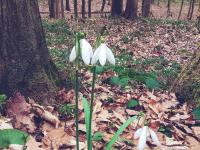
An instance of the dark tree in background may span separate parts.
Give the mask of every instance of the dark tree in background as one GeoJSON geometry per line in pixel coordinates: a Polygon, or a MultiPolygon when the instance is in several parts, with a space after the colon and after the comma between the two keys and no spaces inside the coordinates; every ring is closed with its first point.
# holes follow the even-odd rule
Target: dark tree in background
{"type": "Polygon", "coordinates": [[[66,10],[69,11],[70,11],[70,1],[68,0],[66,0],[66,10]]]}
{"type": "Polygon", "coordinates": [[[82,0],[82,18],[85,18],[85,0],[82,0]]]}
{"type": "Polygon", "coordinates": [[[111,15],[117,17],[115,16],[120,16],[122,13],[123,4],[123,0],[112,0],[111,13],[111,15]]]}
{"type": "Polygon", "coordinates": [[[181,5],[179,13],[178,19],[180,19],[183,7],[184,1],[185,0],[182,0],[181,3],[181,5]]]}
{"type": "Polygon", "coordinates": [[[149,17],[150,13],[151,0],[142,0],[142,17],[149,17]]]}
{"type": "Polygon", "coordinates": [[[126,7],[124,15],[125,18],[135,20],[133,19],[137,19],[137,12],[138,4],[138,0],[127,0],[126,7]]]}
{"type": "Polygon", "coordinates": [[[49,10],[49,17],[51,18],[55,18],[55,0],[48,0],[49,10]]]}
{"type": "Polygon", "coordinates": [[[88,0],[88,17],[91,17],[91,0],[88,0]]]}
{"type": "Polygon", "coordinates": [[[39,11],[38,4],[37,0],[0,0],[0,88],[1,92],[6,94],[9,96],[15,92],[16,90],[19,91],[26,96],[33,98],[38,101],[46,103],[50,103],[54,101],[54,94],[56,87],[52,80],[55,81],[58,76],[55,66],[50,59],[49,53],[46,44],[39,11]]]}
{"type": "Polygon", "coordinates": [[[167,5],[167,17],[168,17],[172,16],[171,7],[171,0],[168,0],[167,5]]]}
{"type": "Polygon", "coordinates": [[[74,0],[74,14],[76,19],[78,16],[78,11],[77,4],[77,0],[74,0]]]}
{"type": "Polygon", "coordinates": [[[189,10],[188,11],[187,17],[190,21],[192,19],[194,8],[195,0],[190,0],[189,10]]]}

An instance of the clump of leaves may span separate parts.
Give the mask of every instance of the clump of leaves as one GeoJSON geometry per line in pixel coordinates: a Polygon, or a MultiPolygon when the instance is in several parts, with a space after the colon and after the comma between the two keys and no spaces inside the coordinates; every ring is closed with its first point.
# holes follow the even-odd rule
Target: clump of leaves
{"type": "Polygon", "coordinates": [[[104,136],[102,132],[98,132],[94,133],[93,137],[93,141],[101,141],[102,140],[104,136]]]}
{"type": "Polygon", "coordinates": [[[74,111],[74,105],[69,103],[67,103],[62,105],[58,108],[58,111],[61,116],[62,115],[72,116],[74,111]]]}

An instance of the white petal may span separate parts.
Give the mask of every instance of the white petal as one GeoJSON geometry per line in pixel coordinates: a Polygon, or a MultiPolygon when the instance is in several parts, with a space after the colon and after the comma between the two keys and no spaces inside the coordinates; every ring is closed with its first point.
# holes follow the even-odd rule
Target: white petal
{"type": "Polygon", "coordinates": [[[81,51],[81,55],[83,60],[86,65],[89,65],[90,63],[91,58],[93,54],[92,52],[91,54],[92,49],[91,45],[84,39],[81,39],[80,41],[81,51]]]}
{"type": "Polygon", "coordinates": [[[138,139],[141,135],[142,131],[143,128],[139,128],[134,134],[134,139],[138,139]]]}
{"type": "Polygon", "coordinates": [[[108,60],[111,64],[115,65],[115,59],[113,54],[111,50],[106,46],[107,47],[106,54],[108,60]]]}
{"type": "Polygon", "coordinates": [[[95,51],[93,56],[92,59],[91,64],[94,64],[92,65],[96,64],[97,60],[98,62],[100,50],[101,47],[98,47],[95,51]]]}
{"type": "Polygon", "coordinates": [[[149,130],[151,137],[153,141],[156,145],[160,145],[159,139],[158,138],[156,134],[153,130],[149,128],[149,130]]]}
{"type": "Polygon", "coordinates": [[[148,127],[146,126],[145,125],[142,129],[141,135],[139,139],[138,148],[138,150],[143,150],[146,144],[147,132],[148,127]]]}
{"type": "Polygon", "coordinates": [[[76,51],[75,46],[74,46],[70,54],[69,58],[70,62],[74,61],[76,58],[76,51]]]}
{"type": "Polygon", "coordinates": [[[11,150],[23,150],[23,145],[15,144],[10,144],[9,147],[11,150]]]}
{"type": "Polygon", "coordinates": [[[101,47],[100,48],[99,57],[99,61],[102,66],[104,66],[106,62],[106,53],[107,47],[104,43],[100,45],[101,47]]]}

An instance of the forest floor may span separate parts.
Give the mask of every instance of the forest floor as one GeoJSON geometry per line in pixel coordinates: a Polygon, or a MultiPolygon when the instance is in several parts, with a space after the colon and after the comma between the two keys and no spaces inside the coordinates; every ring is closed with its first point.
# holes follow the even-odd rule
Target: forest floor
{"type": "MultiPolygon", "coordinates": [[[[58,149],[62,150],[67,149],[75,149],[75,130],[73,110],[75,101],[71,81],[74,75],[74,69],[68,58],[74,43],[74,38],[73,33],[76,31],[84,31],[87,35],[86,39],[94,46],[95,45],[96,35],[99,31],[104,30],[103,36],[108,46],[113,50],[117,62],[115,66],[97,67],[97,71],[98,75],[95,87],[95,102],[93,116],[93,123],[92,127],[94,135],[93,145],[95,150],[104,149],[107,144],[122,124],[129,118],[142,112],[146,115],[132,122],[120,136],[112,148],[124,150],[136,149],[138,141],[134,139],[134,134],[137,129],[143,126],[144,119],[146,119],[150,128],[156,132],[161,143],[159,148],[148,138],[146,149],[160,149],[183,150],[189,149],[194,150],[200,149],[200,129],[199,116],[200,110],[193,107],[186,101],[178,101],[175,94],[169,90],[184,65],[188,62],[200,45],[200,36],[194,22],[185,20],[179,21],[171,19],[157,19],[153,18],[145,19],[140,19],[136,21],[129,21],[122,18],[117,19],[108,17],[97,17],[90,19],[81,19],[51,20],[43,16],[43,23],[47,44],[53,60],[68,82],[64,87],[59,90],[55,106],[42,107],[30,100],[28,104],[21,95],[17,95],[11,99],[14,107],[6,111],[12,114],[20,114],[19,118],[13,122],[13,126],[31,133],[33,138],[27,143],[28,149],[58,149]],[[30,116],[35,119],[28,119],[26,112],[30,111],[30,107],[40,114],[47,114],[51,117],[42,120],[43,115],[39,116],[31,112],[30,116]]],[[[81,70],[81,82],[80,97],[83,96],[90,100],[91,86],[92,74],[89,67],[81,70]]],[[[81,149],[86,149],[86,130],[83,106],[80,98],[79,113],[80,143],[81,149]]],[[[8,118],[0,121],[1,122],[7,122],[8,118]]]]}

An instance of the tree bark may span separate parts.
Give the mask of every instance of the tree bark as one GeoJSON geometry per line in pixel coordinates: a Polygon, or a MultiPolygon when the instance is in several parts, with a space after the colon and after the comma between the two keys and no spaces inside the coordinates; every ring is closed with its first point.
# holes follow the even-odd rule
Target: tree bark
{"type": "Polygon", "coordinates": [[[0,88],[1,92],[6,94],[10,96],[16,91],[20,92],[24,95],[32,98],[38,101],[45,103],[50,103],[54,102],[55,91],[56,87],[55,82],[51,81],[57,78],[57,71],[54,65],[50,59],[45,39],[40,16],[39,11],[38,4],[37,0],[0,0],[0,88]]]}
{"type": "Polygon", "coordinates": [[[123,0],[112,0],[111,13],[112,16],[116,17],[121,15],[122,13],[123,4],[123,0]]]}
{"type": "Polygon", "coordinates": [[[200,102],[199,99],[200,101],[200,49],[198,49],[196,53],[195,53],[193,57],[184,67],[178,78],[172,87],[171,90],[175,92],[176,94],[178,99],[183,102],[186,101],[200,102]]]}
{"type": "Polygon", "coordinates": [[[138,0],[127,0],[126,7],[124,15],[125,18],[135,20],[133,19],[137,19],[137,12],[138,4],[138,0]]]}
{"type": "Polygon", "coordinates": [[[143,0],[142,3],[142,17],[149,17],[150,13],[151,0],[143,0]]]}
{"type": "Polygon", "coordinates": [[[69,11],[70,11],[70,1],[68,0],[66,0],[66,10],[69,11]]]}

